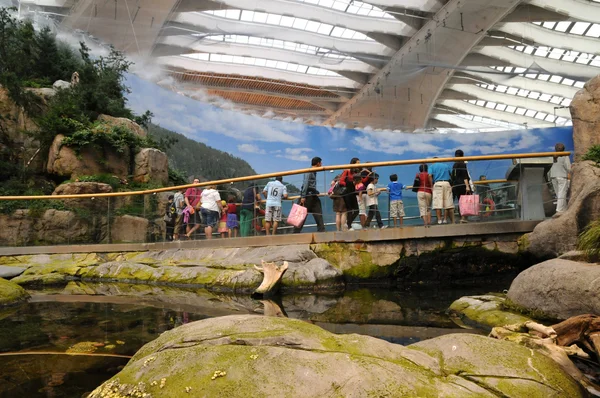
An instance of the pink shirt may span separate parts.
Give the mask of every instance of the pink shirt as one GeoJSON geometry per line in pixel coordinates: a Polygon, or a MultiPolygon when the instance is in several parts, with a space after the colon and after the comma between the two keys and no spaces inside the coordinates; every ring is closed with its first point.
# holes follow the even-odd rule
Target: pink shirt
{"type": "Polygon", "coordinates": [[[197,207],[197,204],[201,201],[201,197],[202,189],[200,188],[188,188],[185,193],[185,197],[188,198],[189,204],[193,207],[197,207]]]}

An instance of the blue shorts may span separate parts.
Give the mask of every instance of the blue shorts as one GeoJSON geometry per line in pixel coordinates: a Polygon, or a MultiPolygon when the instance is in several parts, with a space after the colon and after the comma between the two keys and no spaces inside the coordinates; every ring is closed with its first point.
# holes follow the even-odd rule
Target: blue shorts
{"type": "Polygon", "coordinates": [[[217,224],[219,220],[220,216],[219,212],[206,209],[207,208],[202,208],[202,214],[204,223],[206,227],[212,227],[214,228],[217,224]]]}

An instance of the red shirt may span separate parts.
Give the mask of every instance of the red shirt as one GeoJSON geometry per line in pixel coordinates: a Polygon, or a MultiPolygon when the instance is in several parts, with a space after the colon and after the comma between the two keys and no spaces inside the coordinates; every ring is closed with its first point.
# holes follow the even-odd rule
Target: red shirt
{"type": "Polygon", "coordinates": [[[185,193],[185,197],[189,199],[188,200],[191,206],[195,208],[197,205],[201,200],[201,195],[202,191],[201,188],[188,188],[185,193]]]}
{"type": "Polygon", "coordinates": [[[237,212],[237,208],[235,204],[233,203],[229,203],[227,206],[227,213],[231,214],[235,214],[237,212]]]}
{"type": "Polygon", "coordinates": [[[430,183],[429,174],[426,172],[420,172],[422,173],[418,173],[418,174],[420,181],[420,185],[418,191],[419,192],[433,193],[432,192],[432,187],[430,183]]]}

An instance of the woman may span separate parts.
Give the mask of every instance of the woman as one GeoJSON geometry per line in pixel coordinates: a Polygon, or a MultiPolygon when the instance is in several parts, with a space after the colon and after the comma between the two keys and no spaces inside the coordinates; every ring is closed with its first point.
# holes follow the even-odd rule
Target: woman
{"type": "Polygon", "coordinates": [[[216,189],[216,185],[211,185],[201,193],[201,210],[205,220],[205,233],[206,239],[212,239],[212,233],[213,229],[217,224],[219,222],[220,214],[223,210],[219,193],[216,189]]]}
{"type": "Polygon", "coordinates": [[[431,223],[431,214],[432,192],[432,185],[433,187],[432,176],[428,172],[428,167],[426,163],[419,165],[419,172],[417,175],[420,181],[420,184],[417,193],[418,204],[420,215],[423,220],[425,226],[429,226],[431,223]]]}
{"type": "MultiPolygon", "coordinates": [[[[552,183],[557,200],[556,213],[558,214],[564,212],[567,207],[567,202],[568,182],[571,166],[569,156],[555,156],[553,159],[553,164],[548,174],[552,183]]],[[[557,143],[555,146],[555,152],[561,152],[565,151],[565,146],[561,143],[557,143]]]]}
{"type": "Polygon", "coordinates": [[[332,182],[328,194],[333,201],[333,209],[336,215],[336,230],[341,231],[345,228],[346,224],[347,210],[345,202],[344,197],[337,196],[333,194],[334,187],[338,184],[340,180],[340,176],[336,176],[332,182]]]}
{"type": "MultiPolygon", "coordinates": [[[[352,223],[359,213],[359,208],[354,181],[354,174],[355,174],[361,171],[357,168],[345,169],[339,180],[339,185],[346,187],[346,191],[343,197],[343,199],[347,213],[346,216],[346,224],[349,230],[351,229],[352,223]]],[[[351,159],[350,164],[359,164],[359,159],[355,157],[351,159]]]]}
{"type": "MultiPolygon", "coordinates": [[[[453,199],[460,200],[461,195],[467,195],[472,194],[471,181],[469,173],[467,167],[466,162],[460,161],[454,163],[452,171],[452,176],[451,181],[452,187],[453,199]]],[[[464,157],[464,152],[459,149],[455,151],[455,157],[464,157]]],[[[460,223],[467,223],[466,217],[461,215],[460,223]]],[[[460,206],[459,209],[460,212],[460,206]]]]}

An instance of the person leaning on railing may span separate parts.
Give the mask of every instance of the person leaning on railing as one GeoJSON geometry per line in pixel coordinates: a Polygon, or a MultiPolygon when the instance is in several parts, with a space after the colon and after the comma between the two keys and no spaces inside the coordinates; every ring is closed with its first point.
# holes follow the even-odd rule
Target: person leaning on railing
{"type": "MultiPolygon", "coordinates": [[[[317,224],[317,232],[325,232],[325,228],[323,220],[322,209],[322,205],[318,196],[319,192],[316,187],[317,186],[316,171],[312,171],[305,174],[303,184],[301,190],[301,196],[299,200],[299,204],[307,208],[308,213],[312,214],[316,224],[317,224]]],[[[322,159],[319,157],[314,157],[311,161],[311,168],[318,168],[322,167],[322,159]]],[[[294,227],[294,233],[300,233],[304,224],[298,227],[294,227]]]]}
{"type": "Polygon", "coordinates": [[[451,168],[447,163],[433,163],[429,168],[429,172],[432,176],[433,183],[432,204],[433,209],[436,211],[437,221],[438,224],[446,224],[448,216],[449,214],[452,225],[454,222],[454,205],[452,197],[452,189],[450,184],[451,168]],[[442,210],[444,210],[444,217],[442,220],[442,210]]]}
{"type": "MultiPolygon", "coordinates": [[[[571,165],[569,156],[562,156],[556,157],[553,157],[553,164],[548,174],[553,186],[557,199],[556,213],[558,214],[564,212],[567,207],[567,203],[568,183],[570,175],[571,165]]],[[[565,145],[561,143],[557,143],[555,146],[555,152],[561,152],[565,151],[565,145]]]]}
{"type": "MultiPolygon", "coordinates": [[[[458,161],[454,163],[452,170],[452,189],[453,199],[460,200],[461,195],[467,195],[472,194],[470,176],[468,171],[466,161],[458,161]]],[[[455,150],[455,157],[464,157],[464,153],[461,149],[455,150]]],[[[460,223],[467,223],[466,217],[461,214],[460,223]]],[[[460,212],[460,205],[459,207],[459,214],[460,212]]]]}
{"type": "MultiPolygon", "coordinates": [[[[347,188],[343,198],[345,204],[346,212],[346,224],[349,230],[350,229],[354,220],[359,214],[359,206],[357,198],[356,189],[354,182],[354,175],[360,172],[359,168],[345,169],[339,179],[339,185],[347,188]]],[[[360,160],[355,157],[351,159],[350,164],[359,164],[360,160]]]]}
{"type": "Polygon", "coordinates": [[[244,191],[240,213],[240,234],[243,238],[251,235],[252,224],[255,212],[256,203],[260,201],[260,196],[258,192],[258,188],[254,182],[251,182],[247,189],[244,191]]]}
{"type": "Polygon", "coordinates": [[[432,187],[433,183],[431,174],[428,173],[428,165],[424,163],[419,166],[419,172],[417,175],[419,179],[420,183],[418,188],[417,195],[418,204],[420,215],[423,220],[425,226],[429,226],[431,223],[431,215],[432,193],[432,187]]]}

